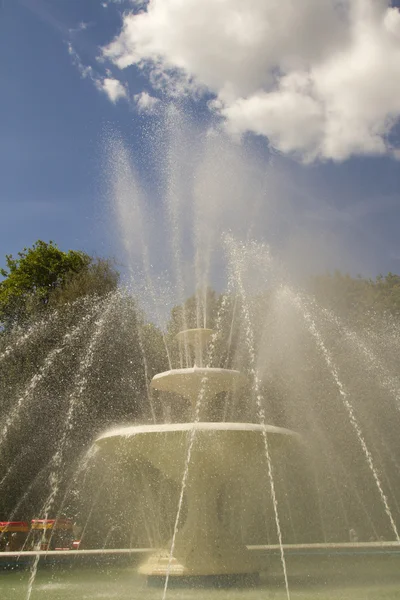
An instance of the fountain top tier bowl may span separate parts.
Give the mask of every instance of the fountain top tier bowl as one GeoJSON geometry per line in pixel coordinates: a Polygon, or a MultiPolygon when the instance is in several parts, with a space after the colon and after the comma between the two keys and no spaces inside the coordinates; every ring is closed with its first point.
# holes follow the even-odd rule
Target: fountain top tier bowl
{"type": "Polygon", "coordinates": [[[195,359],[195,365],[202,367],[203,365],[203,358],[207,347],[211,340],[214,333],[213,329],[201,328],[194,329],[189,329],[179,332],[176,336],[181,348],[186,356],[188,353],[189,347],[193,348],[195,359]]]}
{"type": "Polygon", "coordinates": [[[195,363],[193,367],[174,369],[155,375],[151,383],[152,388],[160,391],[176,393],[191,401],[194,407],[200,397],[201,402],[214,397],[221,392],[235,391],[247,383],[247,378],[236,370],[204,367],[203,362],[205,353],[214,333],[212,329],[199,329],[183,330],[176,337],[181,347],[188,356],[188,348],[193,348],[195,363]]]}

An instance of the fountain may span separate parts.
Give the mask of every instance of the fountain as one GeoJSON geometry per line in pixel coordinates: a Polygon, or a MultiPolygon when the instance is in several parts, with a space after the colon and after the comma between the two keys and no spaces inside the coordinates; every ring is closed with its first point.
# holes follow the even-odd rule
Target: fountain
{"type": "Polygon", "coordinates": [[[259,560],[247,548],[240,538],[226,529],[222,524],[218,502],[224,487],[230,481],[238,481],[246,470],[252,470],[256,477],[262,468],[267,469],[265,453],[265,434],[272,452],[297,435],[292,431],[279,427],[249,423],[209,422],[208,417],[216,395],[246,384],[246,378],[237,370],[203,367],[203,354],[213,333],[211,329],[193,329],[180,332],[177,337],[186,348],[191,347],[195,357],[195,365],[191,368],[173,369],[155,376],[150,385],[157,390],[177,393],[191,401],[194,413],[194,422],[186,423],[130,426],[109,431],[100,436],[95,442],[107,455],[118,453],[147,460],[165,476],[180,484],[187,469],[184,485],[187,504],[187,517],[181,529],[176,525],[172,548],[158,551],[142,564],[139,572],[153,579],[163,580],[167,577],[182,579],[204,577],[233,581],[256,577],[260,568],[259,560]]]}
{"type": "MultiPolygon", "coordinates": [[[[139,596],[147,578],[158,583],[197,581],[241,582],[254,579],[268,566],[260,581],[264,591],[277,583],[285,597],[304,581],[319,579],[323,588],[329,575],[335,584],[349,574],[352,598],[365,598],[377,581],[385,596],[399,569],[399,419],[400,393],[399,368],[400,330],[397,318],[380,313],[351,317],[294,284],[266,245],[253,239],[256,210],[249,210],[249,198],[265,202],[256,166],[227,146],[211,135],[204,144],[204,161],[180,184],[180,153],[166,170],[165,204],[159,206],[163,227],[169,218],[171,227],[154,232],[147,197],[136,193],[129,157],[122,144],[116,144],[110,156],[115,180],[115,200],[129,259],[133,290],[121,288],[100,300],[90,296],[0,338],[0,393],[3,415],[0,430],[0,517],[6,522],[29,518],[50,519],[66,514],[82,525],[81,549],[63,552],[30,550],[0,558],[17,564],[33,562],[28,581],[7,578],[11,586],[28,586],[28,599],[46,579],[45,561],[80,563],[91,560],[98,566],[92,578],[78,572],[65,574],[65,597],[54,582],[54,599],[59,600],[72,596],[75,576],[89,598],[132,597],[132,561],[145,556],[134,576],[139,596]],[[110,559],[129,562],[122,591],[113,584],[122,577],[120,568],[107,584],[108,570],[101,567],[110,559]],[[307,452],[298,452],[295,430],[307,441],[307,452]],[[179,330],[180,365],[171,340],[179,330]],[[197,329],[208,322],[221,336],[219,346],[211,329],[197,329]],[[354,597],[353,579],[359,579],[360,593],[354,597]],[[221,294],[206,290],[213,280],[221,294]],[[153,424],[111,427],[140,421],[153,424]],[[186,225],[192,211],[194,219],[192,230],[186,225]],[[157,275],[166,261],[166,274],[157,275]],[[198,182],[187,197],[192,180],[198,182]],[[143,261],[138,260],[137,239],[143,261]],[[269,421],[289,429],[270,426],[269,421]]],[[[326,592],[306,590],[308,597],[319,597],[326,592]]]]}

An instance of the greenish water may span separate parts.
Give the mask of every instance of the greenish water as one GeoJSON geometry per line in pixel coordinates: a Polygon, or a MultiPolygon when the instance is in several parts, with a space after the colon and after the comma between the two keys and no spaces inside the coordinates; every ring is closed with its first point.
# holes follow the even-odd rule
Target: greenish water
{"type": "MultiPolygon", "coordinates": [[[[327,559],[322,561],[298,559],[289,565],[289,579],[291,600],[303,599],[316,600],[400,600],[400,580],[399,559],[384,558],[372,561],[368,557],[353,562],[347,557],[341,560],[327,559]]],[[[47,567],[38,571],[32,591],[31,600],[137,600],[161,600],[162,588],[148,587],[144,578],[138,576],[134,567],[102,566],[74,567],[62,570],[47,567]]],[[[269,573],[263,576],[259,585],[253,588],[233,589],[204,589],[170,588],[167,597],[172,600],[200,600],[204,599],[221,600],[286,600],[286,594],[278,565],[270,565],[269,573]]],[[[21,572],[1,572],[0,577],[0,600],[25,600],[28,588],[29,571],[21,572]]]]}

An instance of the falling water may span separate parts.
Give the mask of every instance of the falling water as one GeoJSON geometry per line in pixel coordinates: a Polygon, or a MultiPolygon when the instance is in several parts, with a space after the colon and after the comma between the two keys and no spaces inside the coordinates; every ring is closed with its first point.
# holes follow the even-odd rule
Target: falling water
{"type": "Polygon", "coordinates": [[[297,309],[301,313],[307,324],[309,331],[313,337],[330,371],[335,382],[344,405],[348,413],[352,427],[355,431],[376,484],[393,532],[397,541],[400,542],[400,537],[385,494],[377,471],[374,465],[372,454],[368,448],[347,392],[339,377],[337,368],[328,350],[311,314],[307,309],[299,296],[295,294],[287,287],[282,289],[282,295],[287,298],[297,309]]]}
{"type": "Polygon", "coordinates": [[[76,488],[78,479],[81,473],[84,473],[81,483],[82,488],[84,487],[90,468],[94,461],[99,450],[97,446],[91,446],[83,455],[79,461],[74,473],[68,486],[67,487],[59,507],[57,518],[61,515],[65,505],[67,499],[70,494],[77,494],[78,492],[76,488]]]}
{"type": "Polygon", "coordinates": [[[81,536],[81,540],[83,540],[94,509],[98,502],[103,492],[103,489],[107,479],[107,473],[105,473],[102,478],[99,484],[98,485],[92,504],[87,516],[86,521],[82,529],[81,536]]]}
{"type": "MultiPolygon", "coordinates": [[[[166,175],[167,179],[167,192],[165,198],[166,205],[170,228],[170,240],[174,262],[176,282],[176,288],[179,301],[182,307],[182,329],[187,329],[187,319],[185,303],[185,289],[183,275],[183,262],[181,249],[182,245],[181,216],[187,213],[181,205],[182,199],[179,186],[178,175],[178,163],[176,152],[178,144],[182,142],[181,137],[183,126],[182,120],[183,118],[175,106],[171,105],[167,110],[166,125],[169,136],[169,144],[167,155],[166,175]]],[[[186,342],[184,346],[186,366],[189,366],[189,350],[186,342]]]]}
{"type": "MultiPolygon", "coordinates": [[[[159,308],[159,298],[154,287],[148,244],[146,237],[145,225],[140,191],[133,170],[129,154],[122,140],[114,134],[108,141],[109,154],[108,159],[108,168],[112,180],[113,188],[112,195],[123,235],[123,242],[129,258],[130,281],[134,290],[136,283],[136,275],[134,267],[135,261],[135,249],[133,245],[137,238],[139,242],[142,266],[146,287],[146,291],[152,299],[157,323],[161,323],[161,316],[159,308]]],[[[171,357],[164,331],[162,331],[162,337],[168,361],[171,369],[171,357]]],[[[142,278],[139,273],[138,279],[142,278]]]]}
{"type": "Polygon", "coordinates": [[[75,481],[80,473],[84,473],[83,481],[82,482],[82,486],[84,486],[86,481],[87,476],[89,471],[89,466],[94,460],[99,451],[99,448],[93,444],[85,453],[83,457],[79,463],[73,478],[75,481]]]}
{"type": "Polygon", "coordinates": [[[4,475],[0,481],[0,490],[9,477],[13,471],[15,466],[21,462],[24,457],[28,454],[28,449],[24,448],[14,459],[8,467],[4,475]]]}
{"type": "MultiPolygon", "coordinates": [[[[119,294],[113,292],[101,302],[99,308],[98,312],[102,314],[100,318],[95,322],[93,334],[85,351],[84,357],[81,362],[73,384],[73,390],[69,396],[69,407],[67,412],[63,434],[62,434],[56,451],[51,460],[53,466],[49,478],[51,489],[50,493],[41,512],[43,519],[47,520],[51,511],[59,489],[60,479],[60,473],[62,465],[63,451],[73,424],[73,418],[77,407],[87,384],[87,373],[93,362],[95,349],[114,304],[115,299],[119,294]]],[[[37,571],[40,555],[37,554],[33,563],[29,580],[26,600],[30,599],[37,571]]],[[[43,534],[38,546],[45,541],[46,530],[43,530],[43,534]]]]}
{"type": "MultiPolygon", "coordinates": [[[[59,518],[68,495],[71,491],[80,473],[84,472],[84,476],[82,486],[83,486],[88,472],[90,463],[93,461],[98,452],[98,448],[92,445],[79,461],[78,465],[71,479],[71,481],[66,490],[58,511],[57,518],[59,518]]],[[[23,551],[28,544],[32,534],[32,529],[24,542],[23,551]]],[[[53,459],[50,459],[49,463],[45,467],[39,474],[40,476],[44,470],[52,468],[53,459]]],[[[27,494],[26,492],[18,504],[17,504],[13,514],[14,514],[24,499],[27,494]]],[[[28,493],[35,483],[37,478],[33,482],[29,487],[27,491],[28,493]]],[[[53,532],[52,530],[49,542],[50,545],[53,532]]],[[[12,520],[13,516],[12,514],[8,520],[12,520]]]]}
{"type": "Polygon", "coordinates": [[[88,324],[94,316],[99,310],[97,305],[94,302],[87,314],[83,316],[79,323],[64,335],[61,345],[50,351],[44,361],[44,363],[37,373],[32,378],[22,394],[14,405],[8,416],[5,419],[4,424],[0,432],[0,447],[3,445],[8,433],[9,429],[17,418],[25,404],[32,398],[37,386],[46,376],[49,372],[56,358],[69,346],[78,338],[82,331],[88,324]]]}
{"type": "MultiPolygon", "coordinates": [[[[152,278],[148,247],[145,232],[145,226],[140,193],[133,170],[128,152],[121,139],[114,135],[108,141],[109,154],[108,159],[108,167],[111,174],[113,186],[113,197],[118,217],[123,234],[124,245],[129,257],[130,282],[135,290],[137,275],[134,270],[135,256],[135,249],[133,245],[137,237],[139,241],[143,272],[147,291],[152,299],[157,321],[162,322],[158,308],[158,300],[152,278]]],[[[142,325],[137,319],[136,324],[139,345],[142,357],[146,390],[153,422],[157,422],[148,375],[149,369],[143,339],[142,325]]],[[[171,358],[164,331],[162,331],[162,337],[168,361],[171,369],[171,358]]]]}
{"type": "MultiPolygon", "coordinates": [[[[24,502],[28,497],[31,492],[41,479],[45,473],[51,466],[51,459],[37,474],[32,482],[28,486],[25,490],[23,494],[15,505],[12,512],[8,516],[7,520],[12,521],[18,510],[24,502]]],[[[3,538],[6,532],[0,532],[0,542],[3,538]]]]}
{"type": "MultiPolygon", "coordinates": [[[[339,318],[331,311],[325,308],[320,308],[321,312],[329,321],[337,326],[349,341],[362,355],[365,359],[369,370],[377,375],[377,382],[394,397],[397,407],[400,411],[400,384],[398,378],[393,377],[384,364],[368,345],[356,333],[345,326],[339,318]]],[[[308,303],[312,305],[313,309],[319,310],[314,300],[309,297],[308,303]]]]}
{"type": "Polygon", "coordinates": [[[12,355],[16,350],[21,348],[33,337],[38,333],[42,334],[44,330],[54,323],[57,319],[59,315],[58,311],[54,310],[51,314],[44,319],[40,320],[29,326],[27,330],[19,327],[12,331],[12,337],[16,338],[13,342],[6,347],[4,351],[0,353],[0,363],[4,360],[12,355]]]}
{"type": "Polygon", "coordinates": [[[250,364],[249,368],[253,383],[253,387],[256,400],[258,417],[263,430],[262,431],[269,478],[271,495],[280,550],[280,555],[284,578],[287,600],[290,600],[290,594],[287,571],[286,561],[283,544],[282,533],[280,523],[277,498],[275,488],[273,468],[269,447],[268,437],[266,431],[266,421],[261,392],[261,383],[256,368],[256,360],[254,344],[254,335],[246,293],[243,282],[242,275],[242,261],[246,248],[243,247],[237,248],[232,238],[227,236],[226,244],[230,254],[234,279],[238,289],[242,302],[242,311],[245,325],[246,335],[245,339],[250,359],[250,364]],[[242,257],[239,256],[239,250],[242,255],[242,257]]]}

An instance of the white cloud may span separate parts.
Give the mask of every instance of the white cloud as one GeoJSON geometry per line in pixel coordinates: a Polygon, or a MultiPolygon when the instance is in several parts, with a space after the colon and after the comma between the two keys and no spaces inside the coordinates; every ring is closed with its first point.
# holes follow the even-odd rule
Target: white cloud
{"type": "Polygon", "coordinates": [[[134,101],[136,104],[139,113],[146,113],[150,114],[154,113],[156,107],[159,102],[159,100],[148,93],[144,91],[140,93],[133,96],[134,101]]]}
{"type": "Polygon", "coordinates": [[[115,78],[107,77],[96,82],[96,86],[107,95],[110,101],[114,103],[121,99],[127,98],[127,93],[125,88],[121,82],[115,78]]]}
{"type": "Polygon", "coordinates": [[[103,51],[103,56],[122,69],[132,65],[150,68],[152,83],[162,87],[178,82],[178,92],[198,92],[206,88],[215,94],[214,109],[225,118],[228,129],[237,134],[249,131],[266,136],[278,151],[297,155],[306,161],[318,158],[341,160],[355,154],[399,154],[389,146],[388,137],[400,114],[400,14],[398,9],[390,7],[390,0],[228,0],[151,0],[138,12],[124,13],[122,31],[103,51]]]}
{"type": "Polygon", "coordinates": [[[71,43],[68,43],[68,52],[72,59],[73,63],[78,70],[82,78],[88,78],[95,82],[97,81],[97,78],[92,67],[88,65],[84,65],[81,60],[78,54],[73,47],[71,43]]]}
{"type": "Polygon", "coordinates": [[[106,94],[111,102],[115,104],[118,100],[123,98],[128,99],[128,95],[126,89],[122,83],[113,77],[108,69],[106,70],[107,78],[100,75],[89,65],[84,65],[81,60],[78,54],[70,42],[68,45],[68,52],[72,59],[73,63],[78,70],[82,78],[88,78],[96,87],[100,91],[106,94]]]}

